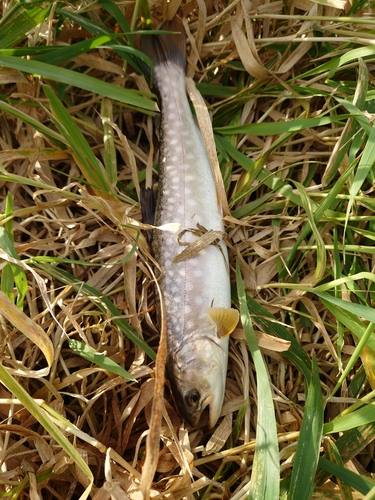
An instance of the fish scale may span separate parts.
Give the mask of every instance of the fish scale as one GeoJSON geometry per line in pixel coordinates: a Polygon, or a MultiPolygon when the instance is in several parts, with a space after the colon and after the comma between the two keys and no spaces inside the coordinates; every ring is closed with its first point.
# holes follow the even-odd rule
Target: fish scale
{"type": "Polygon", "coordinates": [[[186,94],[185,75],[185,41],[181,24],[178,18],[164,29],[181,31],[181,35],[162,35],[158,38],[148,36],[142,46],[154,62],[154,80],[160,95],[162,114],[158,194],[155,216],[155,226],[173,223],[179,223],[179,232],[154,230],[152,249],[162,271],[160,285],[165,303],[168,347],[167,370],[174,396],[185,419],[193,426],[198,425],[203,410],[208,405],[210,427],[214,426],[220,414],[224,396],[228,353],[228,333],[235,328],[239,314],[230,307],[231,303],[228,258],[226,245],[222,241],[205,247],[199,253],[180,262],[174,262],[175,257],[198,238],[197,231],[212,230],[224,233],[222,209],[219,205],[215,183],[203,139],[193,117],[186,94]]]}

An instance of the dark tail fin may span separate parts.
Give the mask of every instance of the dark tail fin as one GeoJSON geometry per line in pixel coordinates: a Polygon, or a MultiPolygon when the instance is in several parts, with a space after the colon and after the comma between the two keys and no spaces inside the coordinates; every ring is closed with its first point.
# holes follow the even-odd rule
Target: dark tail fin
{"type": "Polygon", "coordinates": [[[168,62],[173,62],[182,67],[185,71],[186,65],[186,37],[181,17],[177,15],[170,21],[164,23],[161,29],[178,33],[174,34],[148,35],[143,35],[141,39],[141,48],[151,59],[155,67],[168,62]]]}
{"type": "MultiPolygon", "coordinates": [[[[140,192],[140,196],[142,217],[143,223],[147,224],[154,225],[154,219],[156,206],[157,194],[157,189],[153,188],[148,188],[142,187],[140,192]]],[[[148,229],[146,232],[146,237],[149,244],[151,243],[153,231],[148,229]]]]}

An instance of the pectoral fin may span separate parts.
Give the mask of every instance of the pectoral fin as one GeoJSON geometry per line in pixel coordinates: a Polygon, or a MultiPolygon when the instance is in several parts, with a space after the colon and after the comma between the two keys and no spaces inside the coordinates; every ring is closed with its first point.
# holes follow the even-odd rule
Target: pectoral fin
{"type": "Polygon", "coordinates": [[[208,309],[208,313],[211,319],[213,320],[217,327],[217,334],[219,338],[221,338],[230,335],[236,327],[239,319],[239,313],[236,309],[228,308],[221,308],[217,307],[208,309]]]}

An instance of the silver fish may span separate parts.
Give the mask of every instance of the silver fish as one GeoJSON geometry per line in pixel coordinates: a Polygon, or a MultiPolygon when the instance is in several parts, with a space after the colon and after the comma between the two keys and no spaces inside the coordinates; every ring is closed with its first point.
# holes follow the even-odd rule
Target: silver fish
{"type": "Polygon", "coordinates": [[[167,372],[177,404],[184,418],[191,426],[196,427],[205,408],[209,407],[209,427],[214,427],[220,415],[224,397],[228,355],[228,336],[238,323],[238,311],[231,309],[230,281],[227,248],[222,239],[224,228],[214,179],[202,136],[194,120],[186,94],[185,73],[186,56],[185,37],[181,20],[177,15],[173,21],[164,25],[163,29],[180,32],[176,34],[143,37],[142,49],[152,59],[154,66],[154,80],[161,99],[162,116],[158,195],[154,222],[156,226],[179,222],[180,228],[178,233],[154,230],[152,248],[162,271],[161,285],[166,311],[168,349],[167,372]],[[180,260],[177,256],[202,234],[213,231],[220,237],[213,243],[180,260]]]}

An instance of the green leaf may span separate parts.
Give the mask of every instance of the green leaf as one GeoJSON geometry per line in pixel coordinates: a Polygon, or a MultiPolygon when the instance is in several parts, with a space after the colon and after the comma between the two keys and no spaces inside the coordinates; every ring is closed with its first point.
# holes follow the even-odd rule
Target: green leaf
{"type": "Polygon", "coordinates": [[[269,122],[255,123],[236,126],[220,127],[216,127],[214,131],[225,135],[226,134],[242,134],[260,136],[265,136],[276,135],[288,132],[298,132],[306,129],[329,125],[333,123],[344,123],[348,118],[352,118],[354,115],[347,115],[343,114],[338,116],[337,115],[315,118],[311,118],[279,122],[269,122]]]}
{"type": "MultiPolygon", "coordinates": [[[[17,299],[16,303],[20,310],[23,310],[23,305],[26,295],[28,286],[26,274],[23,269],[19,265],[12,263],[7,263],[1,274],[1,289],[10,300],[14,301],[13,288],[15,283],[17,290],[17,299]]],[[[0,226],[0,248],[9,255],[15,259],[19,258],[13,243],[13,239],[9,230],[9,224],[8,228],[0,226]]]]}
{"type": "Polygon", "coordinates": [[[89,481],[89,484],[80,498],[84,500],[88,497],[92,487],[94,478],[90,469],[76,447],[69,440],[52,421],[44,409],[41,408],[15,378],[10,375],[5,367],[0,364],[0,380],[4,385],[21,403],[24,407],[61,447],[73,461],[84,473],[89,481]]]}
{"type": "Polygon", "coordinates": [[[78,340],[69,339],[68,342],[71,349],[85,359],[98,366],[110,372],[130,380],[135,381],[137,380],[128,372],[115,362],[106,356],[105,353],[100,353],[90,346],[86,345],[84,342],[76,341],[78,340]]]}
{"type": "Polygon", "coordinates": [[[336,476],[357,490],[361,493],[365,495],[375,486],[375,482],[369,478],[365,476],[357,474],[353,472],[342,466],[333,463],[322,457],[319,461],[319,467],[328,472],[336,476]]]}
{"type": "Polygon", "coordinates": [[[279,478],[280,474],[279,463],[279,455],[276,424],[274,407],[271,389],[267,370],[264,363],[253,328],[247,304],[247,299],[238,261],[237,260],[236,270],[236,274],[238,297],[240,305],[240,310],[241,320],[249,348],[253,358],[256,372],[258,406],[256,436],[256,448],[254,458],[251,482],[249,486],[250,490],[249,499],[260,500],[275,499],[279,497],[279,478]]]}
{"type": "Polygon", "coordinates": [[[288,500],[293,500],[310,499],[312,493],[315,485],[314,480],[318,464],[323,430],[324,409],[320,383],[318,366],[315,357],[312,358],[312,376],[307,396],[305,408],[292,471],[288,500]]]}
{"type": "Polygon", "coordinates": [[[261,330],[269,334],[288,341],[292,343],[288,351],[283,352],[283,355],[299,368],[304,375],[308,383],[309,383],[311,376],[311,362],[309,358],[294,336],[290,334],[288,330],[281,324],[277,320],[270,312],[249,296],[247,296],[247,307],[255,323],[260,326],[261,330]]]}
{"type": "MultiPolygon", "coordinates": [[[[319,295],[324,306],[333,314],[335,318],[348,328],[359,340],[364,336],[366,331],[366,327],[361,319],[360,320],[355,312],[354,314],[347,309],[344,304],[350,304],[346,301],[342,301],[341,299],[337,299],[337,301],[341,301],[339,306],[331,301],[331,295],[329,300],[327,300],[328,295],[315,293],[319,295]]],[[[375,350],[375,340],[371,335],[367,340],[367,344],[371,349],[375,350]]]]}
{"type": "Polygon", "coordinates": [[[45,137],[55,144],[58,148],[65,150],[66,146],[64,138],[59,134],[50,128],[42,124],[38,121],[32,118],[28,115],[19,110],[14,106],[12,106],[4,101],[0,100],[0,109],[8,113],[17,118],[21,121],[29,125],[39,132],[45,137]]]}
{"type": "MultiPolygon", "coordinates": [[[[344,463],[337,447],[333,439],[328,439],[326,438],[324,442],[324,447],[326,450],[326,454],[330,462],[344,468],[344,463]]],[[[353,500],[353,495],[352,491],[350,487],[350,482],[348,482],[348,478],[344,481],[336,475],[338,484],[342,495],[342,500],[353,500]]],[[[319,461],[319,465],[322,463],[319,461]]],[[[357,476],[357,474],[354,475],[357,476]]]]}
{"type": "MultiPolygon", "coordinates": [[[[363,425],[351,429],[345,432],[336,440],[335,444],[344,463],[351,460],[372,442],[375,437],[375,422],[370,424],[363,425]]],[[[316,485],[322,485],[328,480],[328,474],[321,469],[320,469],[316,477],[316,485]]]]}
{"type": "Polygon", "coordinates": [[[131,29],[127,21],[127,20],[122,11],[116,3],[110,0],[98,0],[98,4],[102,6],[107,12],[111,14],[114,19],[116,20],[120,28],[123,33],[127,33],[127,38],[130,46],[134,47],[134,38],[131,33],[131,29]]]}
{"type": "Polygon", "coordinates": [[[128,105],[133,108],[137,108],[143,111],[153,112],[157,111],[157,107],[155,103],[149,99],[149,95],[138,91],[121,88],[81,73],[67,69],[58,67],[40,61],[21,59],[17,57],[0,55],[0,66],[12,68],[31,74],[36,74],[48,79],[69,85],[73,85],[93,93],[105,96],[128,105]]]}
{"type": "Polygon", "coordinates": [[[65,140],[72,150],[76,160],[86,180],[93,186],[108,193],[112,191],[112,187],[106,172],[92,150],[81,131],[68,112],[62,103],[49,86],[44,86],[45,93],[50,102],[54,123],[65,140]]]}
{"type": "MultiPolygon", "coordinates": [[[[317,225],[327,210],[334,210],[339,202],[337,197],[338,197],[349,178],[352,174],[353,167],[350,167],[341,175],[332,188],[328,191],[327,195],[314,211],[314,220],[317,225]]],[[[308,223],[299,234],[295,243],[286,260],[286,268],[284,272],[279,273],[279,279],[282,280],[286,277],[287,270],[292,264],[295,259],[295,256],[301,244],[311,231],[311,225],[308,223]]]]}
{"type": "Polygon", "coordinates": [[[52,49],[45,53],[37,56],[32,59],[35,61],[44,62],[53,65],[58,65],[64,62],[69,61],[74,58],[111,42],[115,38],[122,35],[110,34],[96,37],[81,41],[68,46],[58,47],[52,47],[52,49]]]}
{"type": "Polygon", "coordinates": [[[365,182],[370,171],[373,168],[375,160],[375,127],[373,126],[360,159],[355,175],[354,179],[351,185],[349,190],[350,198],[348,204],[346,214],[345,229],[348,223],[350,214],[355,200],[354,199],[360,190],[362,186],[365,182]]]}
{"type": "Polygon", "coordinates": [[[27,9],[20,7],[20,5],[15,4],[15,8],[12,12],[10,18],[7,23],[1,26],[0,31],[0,49],[13,47],[22,41],[30,31],[45,20],[49,14],[51,6],[44,8],[37,6],[27,9]],[[12,14],[18,11],[17,16],[12,14]]]}
{"type": "Polygon", "coordinates": [[[329,434],[339,432],[343,432],[347,430],[374,422],[375,422],[375,402],[364,405],[356,410],[341,416],[337,417],[331,421],[325,424],[323,430],[324,434],[329,434]]]}
{"type": "Polygon", "coordinates": [[[322,299],[343,309],[359,317],[361,317],[371,322],[375,323],[375,310],[371,307],[358,304],[348,301],[340,299],[331,295],[322,293],[314,289],[310,290],[322,299]]]}
{"type": "Polygon", "coordinates": [[[317,283],[322,279],[326,271],[326,254],[325,245],[322,237],[315,223],[314,215],[312,209],[310,199],[303,185],[297,181],[293,181],[297,188],[299,192],[301,199],[301,203],[304,209],[306,214],[313,234],[316,242],[317,249],[315,269],[314,276],[314,282],[317,283]]]}

